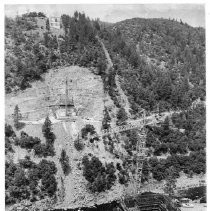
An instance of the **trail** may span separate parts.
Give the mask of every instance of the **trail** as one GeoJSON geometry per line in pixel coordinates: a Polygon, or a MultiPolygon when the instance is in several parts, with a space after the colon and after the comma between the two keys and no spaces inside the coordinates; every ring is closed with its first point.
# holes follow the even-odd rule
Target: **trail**
{"type": "MultiPolygon", "coordinates": [[[[127,97],[121,87],[119,77],[117,74],[115,77],[115,81],[117,88],[117,90],[120,95],[120,101],[121,101],[120,103],[121,105],[125,110],[129,118],[131,117],[130,110],[130,105],[127,97]]],[[[113,64],[108,51],[105,46],[103,42],[98,38],[98,39],[101,44],[106,57],[107,63],[106,75],[107,73],[108,75],[110,70],[113,66],[113,64]]]]}
{"type": "Polygon", "coordinates": [[[97,38],[99,41],[102,47],[106,57],[107,63],[106,74],[109,74],[110,69],[113,67],[113,64],[107,49],[106,48],[104,44],[98,36],[97,38]]]}
{"type": "Polygon", "coordinates": [[[131,117],[130,110],[130,104],[127,97],[121,87],[119,77],[120,76],[116,75],[115,78],[116,83],[118,92],[119,92],[121,100],[121,105],[125,110],[129,119],[131,117]]]}

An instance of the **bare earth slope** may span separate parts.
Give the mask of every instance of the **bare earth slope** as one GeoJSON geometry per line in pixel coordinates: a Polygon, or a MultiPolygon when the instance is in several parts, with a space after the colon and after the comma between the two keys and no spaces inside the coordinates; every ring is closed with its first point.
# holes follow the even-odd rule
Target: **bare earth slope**
{"type": "MultiPolygon", "coordinates": [[[[25,127],[22,129],[30,135],[40,137],[42,141],[45,141],[43,137],[41,128],[45,118],[48,114],[53,124],[53,131],[56,137],[54,145],[56,153],[55,157],[47,157],[48,160],[54,161],[57,167],[58,171],[56,175],[56,179],[58,183],[58,189],[57,194],[58,198],[58,202],[55,206],[58,208],[73,208],[85,206],[94,206],[94,204],[100,204],[117,199],[123,194],[123,186],[116,181],[116,183],[111,190],[97,194],[90,193],[87,188],[87,182],[82,174],[82,169],[78,168],[79,164],[85,154],[91,153],[99,158],[103,163],[108,162],[119,162],[115,157],[104,149],[103,141],[101,140],[96,144],[99,146],[85,142],[85,147],[82,152],[78,152],[74,146],[74,141],[81,130],[86,124],[92,124],[96,129],[97,133],[100,133],[104,107],[104,98],[103,83],[100,77],[95,75],[88,69],[75,66],[54,70],[51,70],[43,77],[45,80],[33,83],[31,88],[16,94],[6,96],[6,122],[12,123],[12,119],[11,114],[13,113],[15,105],[18,105],[26,123],[25,127]],[[65,93],[65,81],[68,77],[70,91],[69,92],[70,97],[73,97],[78,116],[75,122],[64,122],[56,120],[53,115],[51,109],[45,106],[49,105],[57,99],[61,95],[65,93]],[[63,173],[59,160],[62,149],[65,149],[69,158],[71,169],[70,173],[66,177],[63,173]]],[[[17,163],[19,158],[23,158],[28,153],[25,149],[18,148],[13,157],[17,163]]],[[[39,163],[40,159],[36,157],[30,152],[31,159],[35,162],[39,163]]],[[[15,131],[19,134],[20,132],[15,131]]]]}

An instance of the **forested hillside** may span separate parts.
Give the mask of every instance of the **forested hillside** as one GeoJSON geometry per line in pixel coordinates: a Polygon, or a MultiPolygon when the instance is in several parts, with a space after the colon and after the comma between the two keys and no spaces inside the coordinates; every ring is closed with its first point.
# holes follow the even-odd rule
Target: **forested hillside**
{"type": "Polygon", "coordinates": [[[18,16],[14,19],[6,17],[5,20],[5,80],[6,92],[8,93],[15,90],[24,89],[30,86],[30,82],[41,78],[42,74],[46,72],[49,69],[55,67],[69,65],[77,65],[87,67],[98,67],[99,71],[103,68],[104,56],[100,45],[95,37],[99,25],[97,21],[92,21],[82,13],[75,12],[73,18],[68,15],[62,15],[62,27],[60,35],[57,36],[51,32],[49,25],[49,20],[42,16],[46,16],[43,14],[34,12],[20,16],[18,16]],[[45,23],[44,26],[39,27],[40,20],[45,23]]]}
{"type": "MultiPolygon", "coordinates": [[[[136,118],[141,115],[142,108],[146,110],[149,114],[151,111],[160,112],[172,110],[181,110],[181,113],[173,115],[158,126],[148,127],[146,147],[148,148],[148,158],[144,162],[142,182],[148,181],[151,172],[154,179],[159,181],[163,180],[168,176],[168,167],[173,166],[175,177],[179,177],[181,171],[189,175],[196,174],[205,173],[206,169],[206,155],[205,151],[206,143],[206,125],[205,118],[206,112],[204,103],[205,99],[205,30],[202,28],[194,28],[180,21],[161,19],[146,19],[134,18],[117,23],[112,26],[104,28],[100,31],[100,36],[103,40],[111,56],[114,69],[109,74],[110,79],[109,94],[118,106],[118,93],[114,91],[112,86],[115,76],[119,76],[121,85],[129,100],[132,116],[136,118]],[[196,106],[191,106],[199,99],[200,104],[196,106]],[[165,159],[157,159],[163,155],[167,155],[165,159]]],[[[128,150],[133,147],[128,145],[128,150]]]]}
{"type": "MultiPolygon", "coordinates": [[[[142,144],[145,154],[141,182],[153,180],[161,181],[166,179],[171,174],[177,179],[182,171],[189,176],[206,173],[206,113],[205,102],[206,98],[205,33],[204,28],[194,28],[180,21],[161,19],[144,19],[136,18],[112,24],[90,19],[83,13],[75,12],[73,16],[61,15],[61,28],[56,32],[50,28],[49,19],[42,13],[31,12],[15,18],[5,18],[5,93],[13,93],[19,90],[28,90],[34,80],[42,80],[43,84],[47,85],[52,89],[65,87],[64,77],[68,77],[77,82],[74,95],[75,113],[68,116],[68,121],[58,118],[55,111],[48,107],[48,114],[52,114],[54,122],[52,131],[50,119],[47,117],[42,128],[42,134],[45,140],[33,136],[16,128],[15,120],[22,120],[17,111],[13,117],[14,122],[5,125],[6,185],[6,204],[13,204],[25,200],[38,201],[46,197],[54,198],[58,197],[65,198],[66,206],[77,204],[81,205],[89,197],[96,204],[96,195],[107,201],[105,194],[112,191],[119,197],[132,180],[131,175],[135,176],[139,160],[139,150],[138,143],[145,138],[146,150],[142,144]],[[143,109],[146,117],[156,119],[159,124],[145,127],[147,133],[143,133],[137,127],[118,132],[114,130],[118,126],[135,123],[141,118],[143,109]],[[15,162],[11,157],[19,149],[34,153],[15,162]],[[51,78],[57,78],[49,83],[44,76],[47,71],[51,78]],[[111,133],[103,134],[103,129],[113,129],[111,133]],[[62,194],[64,183],[66,187],[66,199],[62,194]],[[164,111],[167,115],[166,119],[160,121],[164,111]],[[81,193],[88,195],[84,200],[80,197],[81,193]],[[62,152],[57,153],[63,143],[62,152]],[[68,66],[69,70],[65,72],[64,66],[68,66]],[[72,70],[70,66],[80,66],[72,70]],[[61,124],[56,125],[57,117],[61,124]],[[170,110],[177,112],[171,115],[170,110]],[[90,94],[82,95],[83,91],[90,94]],[[70,119],[74,114],[75,120],[70,119]],[[98,95],[94,91],[99,91],[98,95]]],[[[33,103],[42,104],[48,100],[38,101],[32,101],[33,97],[29,96],[30,110],[34,113],[33,103]]],[[[39,120],[33,121],[27,117],[29,121],[24,121],[23,128],[28,124],[36,130],[35,126],[31,122],[38,124],[39,120]]],[[[55,98],[64,93],[51,92],[55,98]]],[[[13,104],[8,104],[11,108],[19,94],[13,97],[13,104]]]]}
{"type": "Polygon", "coordinates": [[[104,40],[114,63],[115,72],[121,76],[122,86],[129,99],[133,113],[137,114],[140,109],[153,110],[159,105],[160,110],[173,109],[179,108],[184,109],[191,105],[192,102],[198,98],[205,99],[205,32],[203,28],[194,28],[186,24],[172,20],[158,19],[143,19],[136,18],[116,23],[115,25],[102,30],[100,35],[104,40]]]}

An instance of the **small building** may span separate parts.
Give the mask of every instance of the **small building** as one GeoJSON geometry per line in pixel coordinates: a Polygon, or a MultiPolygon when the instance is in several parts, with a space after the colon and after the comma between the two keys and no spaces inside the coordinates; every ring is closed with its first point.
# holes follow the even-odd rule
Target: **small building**
{"type": "Polygon", "coordinates": [[[61,28],[61,18],[59,17],[50,17],[49,20],[50,28],[54,28],[59,29],[61,28]]]}

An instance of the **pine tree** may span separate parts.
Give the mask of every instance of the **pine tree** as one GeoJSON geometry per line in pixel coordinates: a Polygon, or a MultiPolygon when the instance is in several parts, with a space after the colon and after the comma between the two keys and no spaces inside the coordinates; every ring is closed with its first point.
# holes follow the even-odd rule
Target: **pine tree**
{"type": "Polygon", "coordinates": [[[69,159],[69,157],[67,155],[65,150],[63,149],[62,148],[61,155],[61,156],[59,160],[61,164],[64,174],[67,175],[70,170],[69,159]]]}
{"type": "Polygon", "coordinates": [[[49,17],[46,21],[46,28],[49,32],[50,29],[49,19],[49,17]]]}
{"type": "Polygon", "coordinates": [[[17,129],[21,128],[20,127],[20,122],[19,121],[22,117],[22,116],[19,109],[18,105],[16,105],[14,111],[13,117],[14,121],[14,127],[17,129]]]}
{"type": "Polygon", "coordinates": [[[51,132],[52,134],[51,129],[51,122],[48,116],[47,116],[45,120],[43,127],[42,125],[42,130],[43,134],[46,139],[50,139],[51,137],[51,132]]]}

